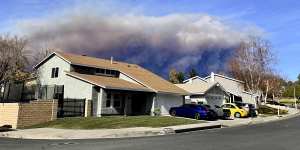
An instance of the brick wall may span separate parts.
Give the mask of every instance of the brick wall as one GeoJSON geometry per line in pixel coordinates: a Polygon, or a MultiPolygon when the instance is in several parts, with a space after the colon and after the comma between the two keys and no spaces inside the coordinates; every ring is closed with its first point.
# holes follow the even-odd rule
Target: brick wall
{"type": "Polygon", "coordinates": [[[37,101],[32,101],[29,103],[6,103],[0,104],[0,126],[8,124],[13,126],[13,128],[21,128],[30,126],[41,123],[46,122],[53,120],[55,120],[57,115],[57,100],[39,100],[37,101]]]}
{"type": "Polygon", "coordinates": [[[42,100],[38,101],[32,101],[29,103],[21,103],[19,106],[19,114],[17,127],[20,128],[21,128],[50,121],[56,119],[57,113],[56,115],[57,109],[57,101],[55,100],[42,100]]]}

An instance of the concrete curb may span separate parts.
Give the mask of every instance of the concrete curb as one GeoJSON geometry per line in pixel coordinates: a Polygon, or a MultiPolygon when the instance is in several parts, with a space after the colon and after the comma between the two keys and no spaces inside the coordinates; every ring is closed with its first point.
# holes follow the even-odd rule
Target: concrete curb
{"type": "Polygon", "coordinates": [[[219,123],[210,122],[208,123],[204,123],[196,124],[186,125],[174,126],[163,128],[163,130],[162,131],[166,133],[164,134],[169,134],[180,133],[194,131],[202,130],[213,129],[220,128],[223,126],[219,123]]]}

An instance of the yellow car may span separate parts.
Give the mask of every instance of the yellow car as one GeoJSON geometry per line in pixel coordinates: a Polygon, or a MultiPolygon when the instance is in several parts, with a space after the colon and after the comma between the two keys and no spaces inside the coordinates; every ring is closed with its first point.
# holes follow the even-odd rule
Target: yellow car
{"type": "Polygon", "coordinates": [[[231,115],[232,115],[236,118],[247,117],[248,115],[247,111],[240,107],[239,107],[236,105],[232,103],[227,103],[223,105],[222,106],[223,109],[227,109],[230,110],[231,115]]]}

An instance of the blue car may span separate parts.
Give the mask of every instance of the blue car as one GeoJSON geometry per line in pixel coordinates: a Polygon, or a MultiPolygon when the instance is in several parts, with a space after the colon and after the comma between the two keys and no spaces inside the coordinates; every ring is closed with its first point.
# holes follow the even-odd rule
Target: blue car
{"type": "Polygon", "coordinates": [[[217,113],[212,110],[209,109],[209,108],[202,105],[190,104],[185,104],[179,107],[172,107],[169,111],[170,115],[175,116],[177,116],[191,118],[199,120],[200,119],[205,119],[214,120],[218,118],[218,117],[217,113]]]}

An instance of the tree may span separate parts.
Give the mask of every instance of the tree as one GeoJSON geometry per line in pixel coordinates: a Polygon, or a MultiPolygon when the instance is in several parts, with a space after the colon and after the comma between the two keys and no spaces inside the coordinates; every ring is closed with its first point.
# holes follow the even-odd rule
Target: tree
{"type": "Polygon", "coordinates": [[[182,83],[183,82],[185,77],[184,78],[184,73],[182,72],[177,72],[176,69],[171,69],[169,73],[169,81],[175,84],[182,83]]]}
{"type": "Polygon", "coordinates": [[[178,72],[177,77],[177,78],[179,82],[179,83],[183,83],[183,82],[185,78],[185,76],[183,72],[178,72]]]}
{"type": "Polygon", "coordinates": [[[171,69],[169,73],[169,81],[175,84],[179,83],[179,81],[177,77],[177,73],[176,69],[171,69]]]}
{"type": "Polygon", "coordinates": [[[295,81],[295,85],[296,84],[300,85],[300,73],[297,77],[297,78],[299,80],[295,81]]]}
{"type": "Polygon", "coordinates": [[[263,80],[264,82],[265,80],[266,85],[261,87],[262,90],[265,91],[265,100],[266,100],[268,96],[272,96],[273,100],[276,96],[277,97],[283,96],[282,95],[284,91],[283,87],[285,82],[280,75],[276,74],[272,72],[269,73],[264,75],[263,80]]]}
{"type": "Polygon", "coordinates": [[[189,75],[189,79],[190,78],[197,76],[198,76],[198,71],[197,73],[196,69],[192,68],[190,71],[188,77],[189,75]]]}
{"type": "Polygon", "coordinates": [[[261,37],[250,37],[248,41],[244,41],[240,43],[239,47],[236,49],[234,57],[232,59],[229,64],[229,68],[232,75],[236,78],[245,82],[245,87],[249,92],[254,93],[255,93],[262,90],[262,86],[265,86],[264,80],[263,80],[265,75],[270,72],[272,72],[271,70],[271,66],[272,66],[274,62],[274,58],[272,53],[271,52],[271,46],[269,42],[260,38],[261,37]]]}
{"type": "Polygon", "coordinates": [[[17,80],[23,78],[28,75],[25,70],[28,64],[28,60],[26,56],[26,52],[25,47],[27,43],[28,42],[24,39],[20,38],[16,36],[12,37],[8,35],[4,35],[6,36],[0,36],[0,84],[7,80],[17,80]]]}

